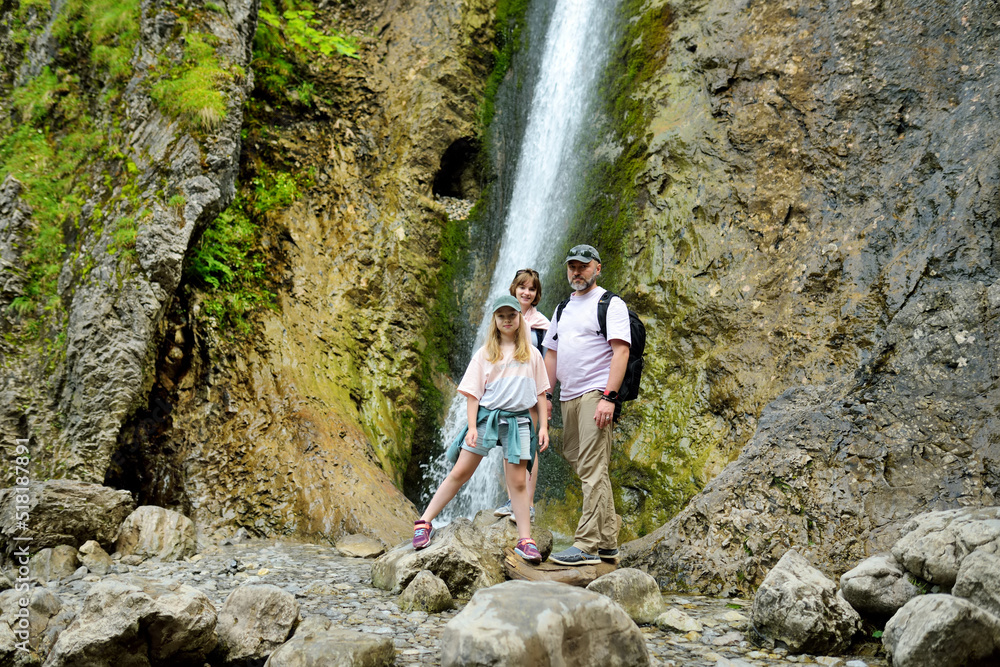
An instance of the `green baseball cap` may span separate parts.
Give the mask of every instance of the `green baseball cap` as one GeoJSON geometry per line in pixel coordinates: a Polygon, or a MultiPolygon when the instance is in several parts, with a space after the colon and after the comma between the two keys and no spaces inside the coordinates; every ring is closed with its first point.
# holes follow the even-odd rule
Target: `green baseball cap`
{"type": "Polygon", "coordinates": [[[601,262],[598,251],[592,246],[583,244],[572,247],[563,263],[567,263],[574,260],[586,263],[593,261],[601,262]]]}
{"type": "Polygon", "coordinates": [[[493,304],[492,312],[495,312],[504,306],[508,306],[520,313],[522,308],[516,298],[510,295],[502,295],[495,300],[493,304]]]}

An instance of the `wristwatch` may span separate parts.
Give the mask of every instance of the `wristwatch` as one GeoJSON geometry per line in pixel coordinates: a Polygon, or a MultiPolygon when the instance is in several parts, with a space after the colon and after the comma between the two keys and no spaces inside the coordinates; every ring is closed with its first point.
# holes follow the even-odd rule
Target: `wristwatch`
{"type": "Polygon", "coordinates": [[[546,399],[551,401],[553,396],[554,395],[550,392],[545,392],[546,399]]]}
{"type": "Polygon", "coordinates": [[[616,403],[618,398],[618,391],[610,391],[606,390],[601,397],[602,400],[606,400],[610,402],[616,403]]]}

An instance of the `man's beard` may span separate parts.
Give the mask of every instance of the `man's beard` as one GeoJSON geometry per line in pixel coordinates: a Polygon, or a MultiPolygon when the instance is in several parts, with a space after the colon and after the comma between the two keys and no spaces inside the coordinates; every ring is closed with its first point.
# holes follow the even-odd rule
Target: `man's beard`
{"type": "Polygon", "coordinates": [[[596,281],[597,275],[596,273],[589,281],[583,278],[576,278],[569,281],[571,287],[576,291],[583,291],[589,289],[596,281]]]}

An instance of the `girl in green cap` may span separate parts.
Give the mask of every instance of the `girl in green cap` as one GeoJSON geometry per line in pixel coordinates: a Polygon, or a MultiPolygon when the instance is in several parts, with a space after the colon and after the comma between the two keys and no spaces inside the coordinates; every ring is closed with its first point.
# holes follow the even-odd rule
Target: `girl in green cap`
{"type": "Polygon", "coordinates": [[[425,511],[415,523],[413,545],[416,550],[429,546],[434,530],[431,522],[471,477],[482,459],[494,446],[501,445],[504,451],[504,471],[519,535],[515,552],[528,562],[540,563],[542,557],[530,535],[529,502],[525,473],[530,470],[536,452],[548,448],[545,394],[549,387],[546,370],[540,352],[530,344],[528,330],[517,299],[505,294],[493,303],[491,324],[486,344],[475,353],[457,389],[467,398],[468,426],[448,449],[447,456],[455,465],[438,488],[425,511]],[[533,424],[538,424],[537,434],[533,424]]]}

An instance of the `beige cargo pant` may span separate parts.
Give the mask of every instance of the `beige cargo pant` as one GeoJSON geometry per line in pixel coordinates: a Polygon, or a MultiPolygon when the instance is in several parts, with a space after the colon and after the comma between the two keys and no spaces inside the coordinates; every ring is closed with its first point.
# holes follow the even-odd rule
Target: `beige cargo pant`
{"type": "Polygon", "coordinates": [[[563,455],[582,481],[583,504],[582,513],[574,538],[573,546],[591,555],[597,555],[598,549],[616,549],[621,518],[615,513],[613,495],[609,474],[612,439],[612,424],[600,429],[593,418],[601,395],[597,390],[571,400],[561,402],[564,427],[563,432],[563,455]]]}

